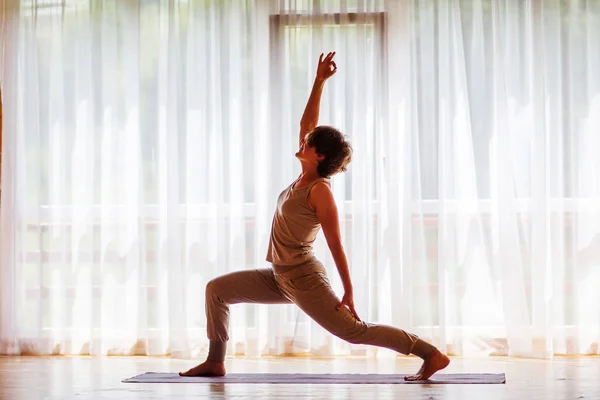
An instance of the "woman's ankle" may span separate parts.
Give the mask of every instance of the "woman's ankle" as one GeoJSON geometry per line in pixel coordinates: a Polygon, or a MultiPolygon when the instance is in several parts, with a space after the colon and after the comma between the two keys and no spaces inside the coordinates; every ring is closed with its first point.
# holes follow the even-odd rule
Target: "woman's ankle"
{"type": "Polygon", "coordinates": [[[438,349],[434,346],[426,342],[421,339],[418,339],[413,347],[412,354],[417,356],[424,360],[434,354],[438,349]]]}
{"type": "Polygon", "coordinates": [[[223,363],[225,358],[227,342],[223,342],[215,341],[211,340],[209,344],[209,352],[207,357],[207,361],[210,360],[210,361],[223,363]]]}

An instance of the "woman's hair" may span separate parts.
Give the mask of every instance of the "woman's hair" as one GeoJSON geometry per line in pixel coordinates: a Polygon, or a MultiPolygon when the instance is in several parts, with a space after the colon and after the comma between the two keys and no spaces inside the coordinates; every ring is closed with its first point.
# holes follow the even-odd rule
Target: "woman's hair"
{"type": "Polygon", "coordinates": [[[317,166],[317,170],[320,175],[327,178],[340,172],[346,171],[347,165],[351,162],[352,152],[352,147],[343,134],[335,128],[328,126],[318,126],[307,135],[305,139],[305,144],[316,149],[316,153],[324,156],[317,166]]]}

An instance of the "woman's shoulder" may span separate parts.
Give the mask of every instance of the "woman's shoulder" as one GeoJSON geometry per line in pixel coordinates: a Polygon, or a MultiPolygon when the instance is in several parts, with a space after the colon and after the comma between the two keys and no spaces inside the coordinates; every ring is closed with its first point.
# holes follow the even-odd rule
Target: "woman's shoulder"
{"type": "Polygon", "coordinates": [[[330,178],[322,177],[320,177],[312,182],[309,186],[313,186],[323,183],[328,186],[331,186],[331,182],[330,178]]]}
{"type": "Polygon", "coordinates": [[[316,204],[334,197],[331,191],[330,179],[326,178],[321,178],[313,181],[307,194],[307,204],[310,209],[314,211],[316,204]]]}
{"type": "Polygon", "coordinates": [[[325,186],[329,188],[331,188],[330,178],[318,178],[305,187],[309,195],[316,187],[325,186]]]}

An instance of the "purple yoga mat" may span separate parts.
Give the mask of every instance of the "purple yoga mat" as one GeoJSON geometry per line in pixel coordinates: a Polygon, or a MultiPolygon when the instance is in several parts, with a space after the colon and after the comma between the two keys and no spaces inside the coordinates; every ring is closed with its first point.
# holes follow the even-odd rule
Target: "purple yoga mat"
{"type": "Polygon", "coordinates": [[[230,373],[223,377],[182,377],[175,373],[149,372],[121,381],[125,383],[220,383],[269,384],[409,384],[413,383],[444,384],[504,384],[506,380],[504,373],[498,374],[474,373],[447,374],[437,373],[427,381],[408,382],[403,379],[405,375],[397,374],[310,374],[260,373],[230,373]]]}

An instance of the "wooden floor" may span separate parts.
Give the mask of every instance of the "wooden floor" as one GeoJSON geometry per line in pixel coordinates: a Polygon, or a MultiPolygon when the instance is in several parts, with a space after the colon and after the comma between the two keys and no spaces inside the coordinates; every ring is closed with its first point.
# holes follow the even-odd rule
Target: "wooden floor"
{"type": "MultiPolygon", "coordinates": [[[[205,398],[226,399],[309,399],[480,399],[485,400],[508,399],[600,399],[600,357],[556,358],[552,360],[532,360],[508,358],[463,359],[455,357],[446,372],[505,372],[508,382],[504,385],[433,385],[429,384],[367,385],[304,385],[188,384],[123,384],[120,380],[145,372],[178,372],[195,365],[195,361],[176,360],[167,358],[135,357],[0,357],[0,399],[14,400],[57,399],[163,399],[205,398]]],[[[413,373],[420,364],[417,359],[404,358],[375,361],[362,358],[340,358],[331,359],[297,358],[227,359],[227,372],[332,373],[413,373]]]]}

